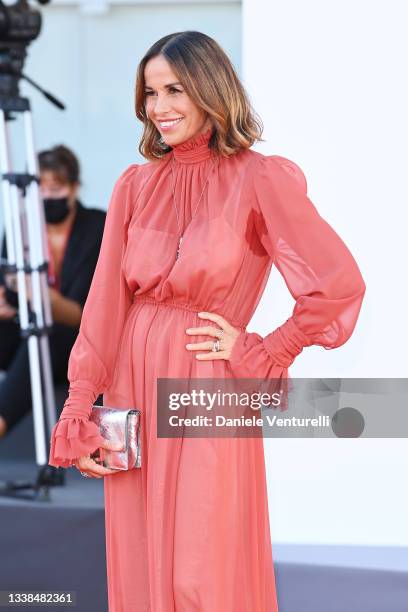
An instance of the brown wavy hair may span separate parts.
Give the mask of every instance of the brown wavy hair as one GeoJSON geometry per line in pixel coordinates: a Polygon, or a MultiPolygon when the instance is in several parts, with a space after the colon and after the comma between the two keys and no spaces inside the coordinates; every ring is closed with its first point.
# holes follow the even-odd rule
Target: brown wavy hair
{"type": "Polygon", "coordinates": [[[135,93],[135,107],[136,117],[145,125],[138,149],[143,156],[150,160],[158,160],[173,149],[161,140],[161,134],[147,115],[145,107],[145,89],[144,70],[148,61],[161,54],[166,59],[190,98],[197,106],[208,114],[213,126],[213,130],[208,146],[223,156],[230,156],[253,145],[257,141],[264,141],[261,137],[263,126],[262,122],[251,106],[248,95],[239,79],[229,58],[217,42],[206,34],[196,31],[184,31],[167,35],[152,45],[140,62],[137,69],[135,93]]]}

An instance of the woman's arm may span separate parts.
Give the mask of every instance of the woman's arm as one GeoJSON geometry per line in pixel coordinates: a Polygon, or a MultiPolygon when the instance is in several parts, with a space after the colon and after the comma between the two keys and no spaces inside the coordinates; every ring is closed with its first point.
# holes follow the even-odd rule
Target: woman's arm
{"type": "MultiPolygon", "coordinates": [[[[49,286],[48,288],[53,321],[69,326],[75,327],[79,327],[82,314],[82,306],[77,301],[66,297],[53,287],[49,286]]],[[[17,282],[16,273],[5,275],[7,287],[15,293],[17,301],[17,282]]],[[[26,285],[27,298],[31,302],[32,297],[31,284],[27,276],[26,285]]],[[[0,284],[2,300],[7,308],[7,303],[4,294],[6,287],[0,284]]],[[[8,304],[10,312],[14,312],[12,316],[17,313],[17,309],[8,304]]]]}
{"type": "Polygon", "coordinates": [[[265,156],[256,154],[251,174],[257,230],[260,241],[283,277],[291,294],[296,301],[292,314],[284,323],[264,338],[255,333],[242,332],[233,346],[230,362],[232,368],[242,376],[250,376],[256,366],[261,377],[275,376],[276,366],[288,368],[303,348],[315,344],[331,350],[345,343],[353,332],[360,310],[366,287],[358,266],[346,245],[334,230],[320,215],[307,195],[307,184],[304,174],[297,164],[280,156],[265,156]]]}
{"type": "Polygon", "coordinates": [[[132,302],[132,295],[122,271],[122,263],[127,241],[127,229],[138,194],[142,165],[133,164],[123,173],[115,184],[107,213],[100,252],[87,299],[84,306],[79,332],[70,354],[68,365],[69,395],[65,402],[59,421],[55,424],[51,436],[51,446],[49,464],[58,467],[69,467],[77,458],[91,453],[100,447],[102,440],[97,425],[88,419],[95,399],[109,388],[112,380],[117,353],[126,316],[132,302]]]}
{"type": "Polygon", "coordinates": [[[49,287],[50,299],[53,321],[69,326],[75,327],[79,327],[82,315],[82,306],[76,301],[66,297],[53,287],[49,287]]]}

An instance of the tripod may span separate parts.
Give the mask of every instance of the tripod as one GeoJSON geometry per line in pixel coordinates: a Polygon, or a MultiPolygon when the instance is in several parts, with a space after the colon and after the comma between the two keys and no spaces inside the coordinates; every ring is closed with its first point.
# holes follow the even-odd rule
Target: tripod
{"type": "Polygon", "coordinates": [[[40,469],[35,482],[20,482],[7,481],[0,484],[0,496],[30,499],[49,500],[49,486],[63,484],[63,476],[52,466],[48,466],[49,441],[51,430],[56,421],[55,399],[48,338],[52,325],[52,318],[47,277],[49,257],[45,226],[43,205],[40,197],[38,161],[35,151],[32,118],[29,100],[21,97],[7,98],[0,96],[0,171],[4,209],[5,234],[7,249],[7,262],[3,267],[4,273],[16,274],[18,294],[18,315],[22,338],[27,338],[33,411],[36,462],[40,469]],[[13,172],[10,145],[9,124],[14,118],[12,113],[21,114],[24,121],[26,162],[26,173],[13,172]]]}

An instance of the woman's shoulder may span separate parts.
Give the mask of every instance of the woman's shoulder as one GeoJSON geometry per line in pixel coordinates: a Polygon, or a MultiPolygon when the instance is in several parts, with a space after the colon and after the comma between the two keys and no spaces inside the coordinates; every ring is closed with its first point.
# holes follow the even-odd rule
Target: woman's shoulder
{"type": "Polygon", "coordinates": [[[74,224],[74,228],[76,232],[81,231],[97,236],[103,232],[106,216],[106,211],[98,208],[92,207],[84,206],[82,202],[78,201],[77,206],[77,212],[74,224]]]}
{"type": "Polygon", "coordinates": [[[140,190],[143,186],[145,182],[156,170],[161,168],[164,165],[158,160],[156,161],[150,161],[139,163],[132,163],[123,170],[116,181],[116,188],[126,187],[130,187],[134,190],[140,190]]]}
{"type": "Polygon", "coordinates": [[[263,175],[267,175],[275,177],[277,181],[283,170],[298,182],[305,192],[307,191],[307,182],[306,177],[300,165],[293,160],[281,155],[275,154],[265,154],[248,148],[248,154],[250,161],[250,170],[255,176],[260,173],[263,175]]]}
{"type": "Polygon", "coordinates": [[[126,181],[139,179],[151,171],[163,165],[161,160],[157,160],[155,161],[148,161],[137,163],[132,163],[125,168],[121,173],[118,180],[126,181]]]}

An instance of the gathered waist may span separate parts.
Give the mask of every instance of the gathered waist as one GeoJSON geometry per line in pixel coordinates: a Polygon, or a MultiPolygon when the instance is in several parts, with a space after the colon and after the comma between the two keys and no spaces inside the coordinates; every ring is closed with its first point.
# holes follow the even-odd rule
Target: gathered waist
{"type": "MultiPolygon", "coordinates": [[[[159,301],[153,296],[147,294],[143,295],[133,294],[133,303],[150,303],[154,305],[173,308],[177,308],[188,311],[197,313],[205,311],[206,312],[213,312],[193,304],[184,303],[179,301],[173,300],[167,300],[159,301]]],[[[219,313],[233,326],[246,330],[246,325],[241,321],[237,321],[231,318],[226,315],[219,313]]]]}

